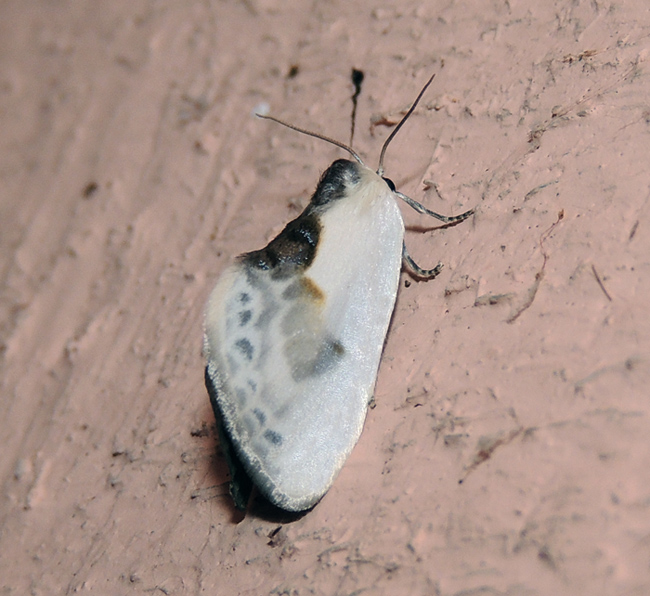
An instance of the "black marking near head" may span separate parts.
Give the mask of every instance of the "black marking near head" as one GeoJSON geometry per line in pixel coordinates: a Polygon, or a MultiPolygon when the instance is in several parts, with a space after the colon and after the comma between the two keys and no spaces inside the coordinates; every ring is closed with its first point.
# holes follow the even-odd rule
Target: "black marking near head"
{"type": "Polygon", "coordinates": [[[394,192],[396,191],[396,187],[393,181],[390,179],[386,177],[382,177],[382,178],[386,183],[392,192],[394,192]]]}
{"type": "Polygon", "coordinates": [[[263,249],[245,254],[241,257],[244,264],[257,269],[272,271],[273,276],[277,278],[286,278],[309,266],[315,257],[321,226],[317,215],[305,211],[299,217],[289,223],[280,234],[263,249]]]}
{"type": "Polygon", "coordinates": [[[360,166],[356,163],[349,160],[339,159],[332,163],[328,169],[322,175],[315,192],[311,199],[309,207],[321,207],[331,202],[345,197],[351,188],[360,182],[360,178],[359,170],[360,166]]]}

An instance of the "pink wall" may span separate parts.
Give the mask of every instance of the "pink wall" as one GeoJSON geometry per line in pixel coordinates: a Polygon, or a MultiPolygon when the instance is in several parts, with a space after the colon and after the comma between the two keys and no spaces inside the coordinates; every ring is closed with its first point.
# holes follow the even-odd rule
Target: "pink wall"
{"type": "Polygon", "coordinates": [[[4,1],[0,29],[0,585],[2,594],[123,593],[214,594],[650,594],[650,400],[650,263],[648,13],[646,2],[365,2],[112,2],[4,1]],[[279,118],[348,141],[352,66],[367,74],[359,101],[355,148],[372,165],[391,127],[369,123],[397,119],[432,72],[438,75],[419,108],[388,151],[385,168],[401,190],[439,212],[457,214],[475,205],[478,213],[465,224],[433,232],[434,223],[404,208],[410,253],[423,266],[445,263],[440,278],[425,284],[403,279],[364,434],[333,487],[315,509],[291,525],[236,514],[227,495],[227,470],[217,448],[200,351],[203,304],[216,279],[235,255],[261,246],[304,206],[320,174],[341,151],[251,116],[262,102],[279,118]]]}

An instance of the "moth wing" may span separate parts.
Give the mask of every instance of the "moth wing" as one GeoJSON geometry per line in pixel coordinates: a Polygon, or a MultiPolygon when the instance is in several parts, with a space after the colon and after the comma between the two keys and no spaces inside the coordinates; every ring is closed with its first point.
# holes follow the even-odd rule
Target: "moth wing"
{"type": "Polygon", "coordinates": [[[354,202],[342,200],[320,215],[321,231],[315,256],[309,266],[290,276],[275,276],[273,269],[264,270],[241,261],[225,271],[212,293],[206,313],[205,351],[208,361],[206,375],[210,381],[227,432],[254,483],[274,504],[291,511],[307,510],[323,496],[358,440],[373,391],[382,348],[396,298],[404,230],[402,219],[392,194],[388,190],[369,207],[361,210],[354,202]]]}

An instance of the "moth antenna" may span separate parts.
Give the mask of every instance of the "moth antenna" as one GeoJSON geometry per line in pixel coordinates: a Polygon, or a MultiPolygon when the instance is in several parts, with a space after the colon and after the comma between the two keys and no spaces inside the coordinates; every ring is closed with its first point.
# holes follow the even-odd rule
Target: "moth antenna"
{"type": "Polygon", "coordinates": [[[435,72],[424,86],[410,108],[386,140],[383,146],[380,154],[379,165],[376,173],[382,178],[384,171],[383,162],[386,151],[389,144],[403,125],[413,112],[418,104],[423,95],[435,77],[435,72]]]}
{"type": "Polygon", "coordinates": [[[296,131],[325,141],[341,148],[348,152],[356,161],[362,165],[365,165],[357,153],[350,147],[341,142],[321,134],[309,131],[293,125],[272,116],[259,114],[256,114],[257,117],[264,119],[270,120],[296,131]]]}

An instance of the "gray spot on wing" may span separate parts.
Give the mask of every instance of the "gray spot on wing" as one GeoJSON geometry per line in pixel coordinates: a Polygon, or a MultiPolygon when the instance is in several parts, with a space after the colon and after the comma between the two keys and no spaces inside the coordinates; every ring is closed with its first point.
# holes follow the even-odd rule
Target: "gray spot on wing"
{"type": "Polygon", "coordinates": [[[241,418],[241,422],[246,436],[251,437],[256,433],[258,426],[256,422],[256,419],[248,414],[243,414],[241,418]]]}
{"type": "Polygon", "coordinates": [[[245,356],[247,360],[251,361],[253,357],[254,349],[252,343],[246,338],[241,338],[235,342],[235,345],[240,352],[245,356]]]}
{"type": "Polygon", "coordinates": [[[251,319],[253,315],[253,311],[249,309],[245,310],[238,313],[239,319],[239,326],[242,327],[246,325],[251,319]]]}
{"type": "Polygon", "coordinates": [[[282,435],[272,430],[268,429],[263,434],[265,439],[274,445],[277,446],[281,445],[283,441],[282,435]]]}
{"type": "Polygon", "coordinates": [[[331,338],[326,338],[315,345],[315,341],[303,342],[299,342],[292,344],[292,352],[288,354],[291,367],[292,377],[297,383],[312,377],[319,376],[329,371],[333,368],[341,361],[345,354],[345,348],[338,340],[331,338]],[[301,344],[306,347],[305,343],[309,344],[309,350],[301,350],[301,344]]]}
{"type": "Polygon", "coordinates": [[[327,332],[322,316],[321,305],[325,297],[319,287],[306,275],[287,286],[282,297],[292,302],[282,320],[281,331],[286,339],[283,349],[293,380],[297,382],[326,373],[339,363],[345,354],[345,348],[339,340],[327,332]]]}
{"type": "Polygon", "coordinates": [[[253,408],[253,413],[258,420],[260,424],[260,425],[264,425],[266,421],[266,416],[259,408],[255,408],[254,410],[253,408]]]}
{"type": "Polygon", "coordinates": [[[232,354],[228,354],[227,357],[227,361],[230,372],[232,375],[236,375],[238,372],[240,367],[239,363],[234,357],[232,354]]]}
{"type": "Polygon", "coordinates": [[[302,288],[300,280],[298,279],[287,286],[282,295],[283,299],[288,301],[295,300],[303,295],[302,288]]]}
{"type": "Polygon", "coordinates": [[[248,396],[248,394],[246,390],[242,388],[235,388],[235,393],[237,397],[239,407],[244,407],[246,403],[248,396]]]}
{"type": "Polygon", "coordinates": [[[332,339],[326,339],[323,343],[316,359],[313,364],[314,367],[313,374],[318,375],[322,374],[329,370],[339,362],[343,357],[345,353],[344,347],[338,340],[332,339]]]}
{"type": "Polygon", "coordinates": [[[265,302],[265,306],[257,319],[255,323],[255,327],[264,330],[268,328],[270,324],[274,319],[279,309],[278,305],[274,301],[269,298],[267,302],[265,302]]]}

